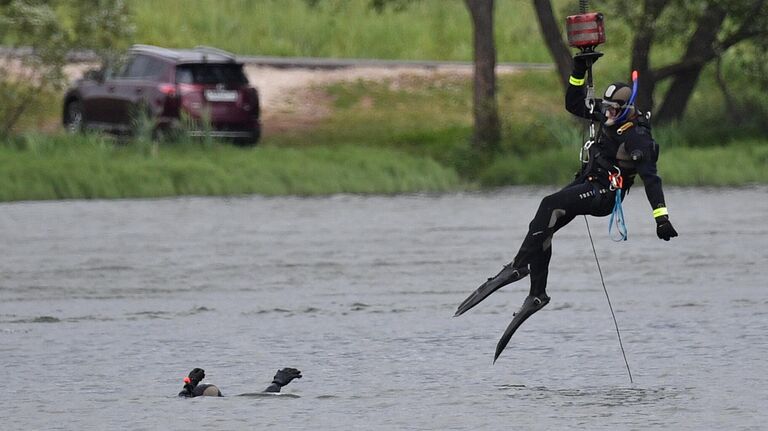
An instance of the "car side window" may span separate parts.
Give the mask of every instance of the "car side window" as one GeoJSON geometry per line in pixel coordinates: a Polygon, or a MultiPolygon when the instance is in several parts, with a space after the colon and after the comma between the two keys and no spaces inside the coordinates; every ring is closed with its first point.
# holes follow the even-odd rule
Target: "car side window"
{"type": "Polygon", "coordinates": [[[137,79],[146,76],[147,66],[149,65],[150,59],[149,57],[142,55],[136,55],[130,59],[122,73],[121,77],[125,79],[137,79]]]}
{"type": "Polygon", "coordinates": [[[162,61],[158,59],[153,58],[149,58],[149,60],[144,72],[144,77],[158,78],[162,75],[167,65],[162,61]]]}

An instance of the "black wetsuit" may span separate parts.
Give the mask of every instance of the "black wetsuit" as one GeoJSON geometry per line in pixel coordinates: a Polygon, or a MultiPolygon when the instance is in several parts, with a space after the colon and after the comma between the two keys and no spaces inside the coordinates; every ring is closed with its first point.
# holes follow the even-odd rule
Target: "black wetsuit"
{"type": "MultiPolygon", "coordinates": [[[[638,174],[643,180],[647,197],[656,217],[667,213],[661,179],[657,174],[656,164],[659,154],[658,146],[652,138],[649,125],[644,117],[636,115],[628,121],[612,126],[602,126],[598,132],[597,141],[589,150],[590,159],[573,182],[554,194],[545,197],[529,226],[529,230],[512,264],[516,268],[530,265],[531,288],[530,296],[545,297],[553,234],[579,215],[605,216],[611,213],[615,203],[615,191],[611,190],[608,172],[616,172],[615,166],[619,167],[623,177],[622,200],[629,190],[638,174]]],[[[575,115],[600,122],[604,119],[599,112],[591,113],[585,103],[586,89],[583,75],[577,76],[574,72],[565,96],[565,108],[575,115]]],[[[594,106],[601,106],[599,98],[594,106]]]]}
{"type": "Polygon", "coordinates": [[[215,385],[209,384],[198,384],[193,387],[189,387],[185,385],[184,389],[177,396],[184,397],[212,396],[222,396],[221,392],[215,385]]]}
{"type": "MultiPolygon", "coordinates": [[[[202,396],[217,396],[221,398],[222,394],[216,385],[209,384],[199,384],[205,377],[205,371],[200,368],[194,368],[184,380],[183,390],[178,395],[179,397],[192,398],[202,396]]],[[[272,382],[263,392],[270,393],[280,393],[282,387],[290,383],[294,379],[303,377],[298,369],[292,368],[284,368],[277,371],[272,382]]]]}

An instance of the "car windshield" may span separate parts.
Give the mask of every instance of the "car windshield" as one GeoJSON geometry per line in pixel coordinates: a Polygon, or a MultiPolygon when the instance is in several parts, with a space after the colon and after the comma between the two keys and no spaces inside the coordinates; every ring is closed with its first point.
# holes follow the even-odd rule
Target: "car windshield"
{"type": "Polygon", "coordinates": [[[176,83],[193,84],[247,84],[248,82],[241,64],[216,64],[208,63],[206,64],[185,64],[177,66],[176,71],[176,83]]]}

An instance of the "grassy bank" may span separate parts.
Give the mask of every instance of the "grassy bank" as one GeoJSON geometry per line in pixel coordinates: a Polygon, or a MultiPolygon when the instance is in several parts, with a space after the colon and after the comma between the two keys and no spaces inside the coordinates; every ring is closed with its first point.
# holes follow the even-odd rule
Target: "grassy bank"
{"type": "Polygon", "coordinates": [[[455,172],[426,157],[417,157],[387,149],[328,146],[301,149],[266,147],[243,149],[223,144],[204,145],[190,142],[159,146],[147,143],[117,144],[110,139],[94,136],[75,138],[65,135],[51,136],[29,136],[0,148],[0,201],[84,198],[112,198],[157,197],[183,195],[307,195],[341,193],[394,193],[455,190],[460,184],[455,172]]]}
{"type": "MultiPolygon", "coordinates": [[[[415,192],[440,192],[524,184],[566,184],[579,167],[577,146],[556,148],[519,155],[503,154],[491,159],[463,162],[479,164],[474,179],[459,175],[460,166],[442,164],[425,155],[414,154],[406,149],[345,145],[310,145],[302,147],[266,146],[250,149],[237,148],[227,144],[190,142],[158,145],[139,142],[117,144],[111,139],[97,136],[73,137],[66,135],[31,136],[0,147],[0,201],[64,199],[134,198],[198,195],[234,196],[251,194],[272,195],[322,195],[342,193],[389,194],[415,192]]],[[[663,150],[659,169],[666,185],[691,186],[736,186],[757,183],[768,184],[768,142],[734,143],[725,147],[695,148],[675,147],[663,150]]]]}
{"type": "MultiPolygon", "coordinates": [[[[501,149],[495,154],[478,154],[468,145],[472,127],[471,81],[467,76],[407,77],[380,82],[359,81],[312,88],[320,97],[304,99],[318,112],[329,112],[325,118],[277,135],[266,136],[257,149],[240,149],[225,145],[178,144],[154,146],[141,141],[120,146],[99,137],[73,138],[61,135],[24,135],[0,146],[0,200],[113,197],[145,197],[193,194],[197,195],[375,193],[437,191],[522,184],[563,184],[578,167],[578,149],[583,139],[583,126],[563,110],[562,89],[553,72],[529,72],[498,77],[498,102],[504,130],[501,149]]],[[[224,0],[213,3],[205,0],[130,0],[137,26],[135,42],[183,48],[205,43],[242,54],[292,56],[459,60],[472,59],[471,24],[463,0],[421,0],[400,14],[388,8],[380,15],[368,8],[369,0],[320,0],[314,9],[305,0],[224,0]]],[[[718,186],[768,182],[768,141],[765,137],[765,100],[742,119],[727,111],[710,66],[703,73],[683,121],[675,125],[654,128],[653,133],[663,150],[659,168],[666,185],[701,185],[718,186]]],[[[499,61],[550,62],[530,2],[500,0],[495,4],[496,40],[499,61]]],[[[609,42],[603,46],[606,56],[595,67],[596,85],[601,89],[609,82],[626,79],[632,35],[615,20],[606,20],[609,42]]],[[[40,131],[40,124],[58,125],[61,94],[42,98],[19,129],[40,131]]],[[[726,57],[724,64],[734,94],[754,94],[752,83],[726,57]]],[[[672,44],[654,48],[654,64],[665,64],[682,49],[672,44]]],[[[578,2],[555,0],[554,5],[560,15],[578,2]]]]}
{"type": "MultiPolygon", "coordinates": [[[[578,154],[584,127],[564,111],[554,74],[531,72],[504,76],[499,80],[499,104],[503,125],[502,149],[496,154],[478,154],[471,150],[471,84],[468,77],[449,75],[433,77],[403,77],[382,82],[359,81],[314,88],[324,103],[329,103],[328,116],[316,126],[265,137],[258,148],[243,149],[224,144],[193,142],[151,144],[143,140],[121,144],[105,137],[27,134],[0,145],[0,201],[39,199],[156,197],[180,195],[308,195],[342,193],[371,193],[434,192],[525,184],[565,184],[579,167],[578,154]]],[[[659,171],[666,185],[697,186],[729,186],[768,182],[768,140],[751,138],[748,127],[734,127],[717,120],[719,113],[713,109],[701,112],[695,110],[679,125],[654,128],[654,134],[662,149],[659,171]]],[[[717,93],[702,95],[710,106],[718,106],[717,93]]]]}
{"type": "MultiPolygon", "coordinates": [[[[768,141],[751,143],[745,142],[735,143],[726,147],[708,148],[679,148],[662,149],[662,156],[658,164],[659,173],[663,179],[664,185],[681,186],[741,186],[751,184],[768,184],[768,141]]],[[[573,174],[579,169],[578,151],[563,149],[547,151],[522,158],[510,156],[499,157],[481,174],[478,180],[482,187],[495,187],[516,184],[540,184],[563,185],[573,179],[573,174]]]]}
{"type": "MultiPolygon", "coordinates": [[[[455,170],[464,181],[487,187],[521,184],[561,184],[568,181],[579,167],[578,155],[585,127],[564,110],[562,96],[553,73],[528,72],[499,77],[499,107],[503,125],[502,149],[495,155],[477,155],[468,144],[471,133],[471,84],[468,78],[445,75],[441,78],[413,77],[374,83],[361,81],[333,85],[325,89],[334,103],[330,117],[313,131],[310,140],[303,136],[275,137],[281,144],[293,146],[363,142],[369,145],[392,148],[412,154],[429,157],[455,170]]],[[[759,134],[760,124],[729,125],[719,93],[703,92],[695,97],[711,109],[693,109],[681,123],[653,128],[653,134],[663,150],[659,168],[666,184],[721,186],[768,182],[768,139],[751,137],[759,134]]]]}

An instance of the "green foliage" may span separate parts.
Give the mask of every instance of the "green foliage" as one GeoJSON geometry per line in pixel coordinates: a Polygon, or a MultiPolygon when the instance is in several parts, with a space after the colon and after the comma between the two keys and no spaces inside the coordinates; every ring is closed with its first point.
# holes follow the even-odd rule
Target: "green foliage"
{"type": "Polygon", "coordinates": [[[763,123],[764,129],[768,127],[768,105],[766,101],[768,93],[768,38],[739,45],[726,54],[722,71],[723,75],[727,81],[727,90],[736,95],[736,108],[740,110],[738,114],[748,118],[753,118],[763,123]]]}
{"type": "MultiPolygon", "coordinates": [[[[631,57],[637,60],[633,66],[641,68],[641,87],[638,98],[642,105],[650,106],[654,98],[647,89],[652,89],[665,80],[673,81],[663,92],[658,89],[654,92],[659,121],[679,120],[683,117],[688,101],[692,95],[690,83],[698,80],[701,68],[715,61],[720,69],[720,61],[725,60],[757,75],[765,71],[765,59],[768,55],[768,2],[761,0],[679,0],[648,2],[619,0],[597,2],[597,7],[622,21],[623,34],[628,35],[625,47],[634,51],[631,57]],[[646,68],[645,55],[649,55],[648,62],[653,67],[646,68]],[[647,47],[642,44],[642,40],[652,41],[647,47]],[[735,56],[727,55],[735,50],[735,56]]],[[[730,109],[749,116],[748,103],[744,104],[739,100],[728,100],[730,109]]],[[[718,85],[724,93],[730,93],[731,83],[721,79],[718,85]]],[[[754,82],[748,82],[749,86],[754,87],[754,82]]],[[[756,81],[767,82],[764,78],[756,81]]]]}
{"type": "MultiPolygon", "coordinates": [[[[659,172],[663,179],[665,185],[686,186],[740,186],[748,184],[764,184],[768,182],[768,142],[763,141],[744,141],[723,147],[662,149],[659,165],[659,172]]],[[[482,173],[479,178],[480,185],[484,187],[496,187],[508,185],[533,184],[563,185],[572,180],[579,167],[577,151],[563,149],[546,151],[521,157],[507,155],[496,158],[482,173]]]]}
{"type": "MultiPolygon", "coordinates": [[[[687,123],[675,124],[655,129],[654,134],[661,147],[660,172],[666,184],[688,186],[734,186],[768,181],[768,142],[741,136],[738,129],[719,127],[704,117],[687,123]]],[[[581,140],[578,126],[562,124],[563,127],[549,128],[550,132],[557,130],[563,133],[559,148],[544,147],[538,150],[517,154],[500,155],[481,172],[478,178],[480,185],[487,187],[522,184],[564,184],[571,180],[579,167],[578,154],[581,140]]]]}
{"type": "Polygon", "coordinates": [[[667,151],[662,151],[662,157],[659,163],[659,169],[664,178],[665,184],[671,184],[689,186],[736,186],[754,183],[765,184],[768,180],[768,143],[762,141],[745,141],[725,147],[699,148],[674,148],[667,151]]]}
{"type": "Polygon", "coordinates": [[[485,187],[497,187],[507,185],[534,184],[563,185],[572,180],[575,172],[579,169],[578,151],[562,149],[558,150],[547,150],[522,156],[507,154],[496,158],[479,176],[479,183],[485,187]]]}
{"type": "MultiPolygon", "coordinates": [[[[321,194],[342,192],[365,193],[454,190],[475,183],[487,188],[515,184],[564,184],[578,167],[578,152],[584,128],[562,109],[562,91],[553,72],[530,72],[499,76],[498,99],[504,132],[500,153],[479,155],[470,148],[472,86],[467,76],[444,75],[393,79],[385,82],[356,81],[312,89],[326,94],[334,101],[330,116],[313,129],[299,129],[262,140],[267,145],[246,151],[208,139],[191,142],[154,142],[149,126],[134,141],[118,143],[99,136],[24,135],[0,145],[0,200],[30,199],[161,196],[181,194],[321,194]]],[[[313,7],[300,0],[222,0],[212,9],[205,0],[130,1],[117,8],[114,17],[92,20],[73,15],[76,3],[64,0],[57,2],[22,2],[36,7],[52,5],[69,44],[76,40],[84,46],[124,46],[130,42],[130,20],[136,18],[136,41],[178,47],[208,44],[246,54],[470,60],[471,56],[470,19],[461,0],[421,0],[410,5],[404,14],[388,6],[377,12],[365,1],[321,0],[313,7]],[[81,25],[92,25],[102,30],[87,31],[81,25]],[[125,34],[96,34],[123,29],[125,34]]],[[[686,117],[677,123],[652,130],[663,151],[660,169],[666,185],[726,185],[766,181],[768,145],[765,141],[768,106],[760,46],[756,40],[726,53],[722,69],[730,87],[751,114],[734,123],[710,70],[703,76],[686,117]]],[[[531,7],[512,1],[496,1],[497,44],[500,61],[550,61],[541,41],[531,7]]],[[[606,57],[595,68],[598,90],[614,80],[625,80],[633,29],[613,14],[608,17],[609,43],[605,45],[606,57]]],[[[682,50],[682,38],[671,37],[654,51],[653,64],[675,60],[682,50]]],[[[59,121],[59,95],[47,90],[37,96],[29,109],[45,109],[59,121]]],[[[13,2],[0,2],[0,38],[14,42],[18,36],[9,33],[7,7],[13,2]]],[[[100,0],[78,0],[83,12],[110,13],[100,0]]],[[[4,100],[17,99],[18,84],[4,100]]],[[[576,2],[557,0],[559,10],[576,2]]]]}
{"type": "MultiPolygon", "coordinates": [[[[520,184],[565,184],[579,168],[578,154],[585,137],[585,125],[565,112],[556,77],[553,73],[527,72],[501,76],[499,82],[499,105],[504,124],[502,152],[494,155],[478,154],[470,149],[471,119],[468,113],[471,95],[469,78],[449,76],[403,78],[380,82],[362,81],[334,84],[326,89],[335,101],[331,116],[316,130],[287,138],[280,138],[281,145],[333,145],[337,143],[361,144],[396,148],[412,154],[429,157],[456,170],[463,180],[486,187],[520,184]]],[[[753,173],[764,167],[764,160],[745,158],[746,147],[734,143],[743,142],[759,147],[768,145],[764,139],[754,140],[751,136],[761,136],[756,128],[729,126],[723,121],[723,112],[720,93],[710,91],[696,96],[702,106],[679,124],[653,128],[653,132],[662,149],[662,162],[687,164],[689,148],[696,163],[713,163],[710,151],[727,146],[740,154],[739,162],[753,173]]],[[[701,178],[702,184],[727,186],[740,178],[751,181],[762,181],[759,175],[740,175],[741,166],[728,163],[719,173],[701,178]]],[[[692,170],[705,168],[698,167],[667,174],[668,168],[661,169],[665,184],[697,184],[692,170]]]]}
{"type": "MultiPolygon", "coordinates": [[[[655,42],[668,48],[672,46],[679,50],[692,34],[706,10],[714,6],[724,14],[725,20],[720,32],[722,42],[742,30],[748,33],[749,38],[764,41],[768,34],[768,4],[761,0],[674,0],[655,3],[652,8],[643,3],[631,0],[597,0],[593,2],[594,8],[607,14],[606,26],[612,25],[611,30],[617,30],[622,37],[631,36],[642,31],[648,25],[653,26],[653,38],[655,42]],[[649,9],[661,8],[662,12],[654,22],[647,14],[649,9]]],[[[630,46],[629,40],[626,40],[626,47],[630,46]]],[[[611,38],[610,43],[617,42],[611,38]]]]}
{"type": "MultiPolygon", "coordinates": [[[[403,11],[407,9],[409,5],[415,2],[421,0],[368,0],[368,6],[378,12],[382,12],[388,7],[390,7],[397,11],[403,11]]],[[[331,0],[303,0],[311,7],[316,7],[322,2],[328,2],[331,0]]]]}
{"type": "Polygon", "coordinates": [[[12,42],[11,48],[22,46],[31,49],[31,53],[20,58],[13,58],[9,55],[0,62],[0,137],[7,136],[25,112],[42,92],[54,90],[61,87],[63,80],[62,68],[65,62],[64,56],[66,52],[66,35],[59,23],[54,9],[44,2],[15,0],[0,6],[0,40],[12,42]]]}
{"type": "Polygon", "coordinates": [[[117,144],[106,138],[95,135],[74,136],[70,135],[23,135],[0,146],[0,201],[83,198],[109,198],[154,197],[182,195],[236,195],[249,194],[278,195],[307,195],[345,193],[394,193],[453,190],[459,187],[458,175],[428,158],[412,156],[392,150],[353,146],[297,148],[260,147],[253,149],[242,149],[229,145],[203,146],[197,140],[161,146],[155,154],[149,154],[140,146],[132,144],[117,144]]]}
{"type": "MultiPolygon", "coordinates": [[[[137,42],[173,47],[187,47],[199,44],[212,45],[244,55],[258,55],[433,60],[472,60],[471,21],[463,0],[421,0],[410,2],[398,1],[377,11],[369,0],[320,0],[316,1],[294,0],[219,0],[213,8],[208,0],[131,0],[130,5],[135,14],[137,42]],[[408,3],[408,8],[401,12],[400,3],[408,3]]],[[[496,1],[496,38],[499,61],[550,62],[549,55],[539,37],[530,37],[539,33],[532,7],[515,0],[496,1]]]]}
{"type": "Polygon", "coordinates": [[[131,11],[126,0],[71,0],[66,2],[74,22],[72,27],[74,45],[83,48],[90,49],[100,52],[109,52],[120,51],[128,47],[135,32],[135,25],[132,18],[131,11]]]}
{"type": "Polygon", "coordinates": [[[12,49],[16,48],[31,50],[18,57],[14,57],[11,52],[0,60],[0,115],[0,137],[7,136],[43,95],[58,91],[66,84],[63,68],[66,63],[66,55],[72,48],[87,48],[103,52],[108,52],[127,42],[133,32],[128,9],[123,0],[59,0],[53,1],[31,0],[12,0],[0,3],[0,42],[12,49]]]}
{"type": "Polygon", "coordinates": [[[390,7],[397,11],[404,11],[413,3],[421,0],[370,0],[369,5],[374,9],[380,12],[384,11],[388,7],[390,7]]]}
{"type": "MultiPolygon", "coordinates": [[[[381,193],[455,190],[472,186],[493,187],[520,184],[565,184],[579,167],[578,154],[583,129],[563,112],[560,94],[541,92],[550,85],[557,89],[556,75],[531,72],[502,77],[500,81],[500,107],[507,124],[502,154],[480,155],[470,149],[471,119],[467,113],[470,95],[468,78],[446,76],[435,79],[420,77],[374,83],[362,81],[328,87],[336,106],[322,127],[286,135],[264,137],[265,146],[247,150],[204,140],[160,143],[146,139],[118,143],[97,135],[24,135],[0,145],[0,200],[77,198],[147,197],[186,194],[199,195],[280,194],[381,193]],[[512,143],[527,140],[521,150],[512,143]]],[[[666,185],[735,185],[753,182],[768,183],[768,143],[763,139],[740,142],[712,140],[704,134],[709,119],[694,119],[675,129],[657,128],[653,130],[663,149],[659,169],[666,185]],[[710,140],[693,142],[691,135],[710,140]]]]}

